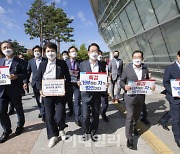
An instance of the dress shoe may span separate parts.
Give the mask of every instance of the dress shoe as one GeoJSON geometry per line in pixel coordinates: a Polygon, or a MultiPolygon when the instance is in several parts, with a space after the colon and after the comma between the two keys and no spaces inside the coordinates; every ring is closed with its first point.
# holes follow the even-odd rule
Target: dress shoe
{"type": "Polygon", "coordinates": [[[4,143],[8,138],[9,136],[12,132],[11,128],[8,132],[3,132],[3,133],[0,138],[0,143],[4,143]]]}
{"type": "Polygon", "coordinates": [[[180,148],[180,140],[178,141],[176,141],[178,147],[180,148]]]}
{"type": "Polygon", "coordinates": [[[50,148],[54,147],[58,140],[58,137],[54,136],[56,137],[52,137],[49,141],[48,147],[50,148]]]}
{"type": "Polygon", "coordinates": [[[63,141],[66,140],[66,135],[64,130],[61,130],[59,133],[61,137],[62,142],[63,141]]]}
{"type": "Polygon", "coordinates": [[[96,131],[91,131],[91,132],[90,136],[92,141],[94,142],[98,141],[98,136],[94,134],[96,134],[96,131]]]}
{"type": "Polygon", "coordinates": [[[142,122],[147,125],[151,124],[150,123],[147,119],[141,119],[141,123],[142,122]]]}
{"type": "Polygon", "coordinates": [[[16,129],[15,133],[13,134],[16,136],[20,135],[24,129],[24,127],[18,126],[16,129]]]}
{"type": "Polygon", "coordinates": [[[163,123],[160,121],[158,123],[158,127],[160,124],[163,128],[164,129],[168,131],[170,131],[170,130],[167,126],[167,124],[163,123]]]}
{"type": "Polygon", "coordinates": [[[15,114],[15,111],[13,110],[9,110],[8,114],[11,115],[15,114]]]}
{"type": "Polygon", "coordinates": [[[139,134],[137,130],[138,129],[134,129],[133,131],[133,135],[136,136],[140,135],[139,134]]]}
{"type": "Polygon", "coordinates": [[[90,137],[90,134],[84,133],[82,137],[83,139],[83,141],[88,141],[90,137]]]}
{"type": "Polygon", "coordinates": [[[129,149],[133,149],[134,148],[133,145],[133,139],[128,139],[127,142],[127,146],[129,149]]]}
{"type": "Polygon", "coordinates": [[[42,115],[40,114],[39,113],[38,118],[42,118],[42,115]]]}
{"type": "Polygon", "coordinates": [[[101,113],[103,114],[101,115],[103,120],[106,122],[109,122],[109,120],[105,113],[101,113]]]}
{"type": "Polygon", "coordinates": [[[42,117],[42,122],[45,122],[45,117],[42,117]]]}

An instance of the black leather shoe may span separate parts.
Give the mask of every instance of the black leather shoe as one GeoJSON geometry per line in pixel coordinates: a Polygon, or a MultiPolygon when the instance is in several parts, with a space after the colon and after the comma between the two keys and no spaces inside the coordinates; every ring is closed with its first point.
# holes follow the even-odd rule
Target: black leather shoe
{"type": "Polygon", "coordinates": [[[133,145],[133,139],[128,139],[127,142],[127,146],[129,149],[133,149],[134,148],[133,145]]]}
{"type": "Polygon", "coordinates": [[[133,131],[133,135],[136,136],[140,135],[139,134],[137,130],[138,129],[134,129],[133,131]]]}
{"type": "Polygon", "coordinates": [[[96,131],[91,131],[91,132],[90,136],[92,141],[94,142],[98,141],[98,136],[94,134],[96,134],[96,131]]]}
{"type": "Polygon", "coordinates": [[[40,114],[39,113],[38,118],[42,118],[42,115],[40,114]]]}
{"type": "Polygon", "coordinates": [[[160,121],[158,123],[158,127],[160,124],[163,128],[164,129],[168,131],[170,131],[170,130],[167,126],[167,124],[163,123],[160,121]]]}
{"type": "Polygon", "coordinates": [[[7,140],[9,136],[12,132],[12,130],[7,131],[9,132],[3,132],[3,133],[0,138],[0,143],[3,143],[7,140]]]}
{"type": "Polygon", "coordinates": [[[109,120],[105,113],[104,113],[100,116],[102,116],[102,118],[105,122],[109,122],[109,120]]]}
{"type": "Polygon", "coordinates": [[[9,110],[8,114],[11,115],[15,114],[15,111],[13,110],[9,110]]]}
{"type": "Polygon", "coordinates": [[[82,137],[83,139],[83,141],[88,141],[90,136],[90,134],[84,133],[82,137]]]}
{"type": "Polygon", "coordinates": [[[16,136],[20,135],[22,132],[24,128],[25,127],[20,127],[19,125],[16,129],[15,133],[13,134],[16,136]]]}
{"type": "Polygon", "coordinates": [[[150,123],[147,119],[141,119],[141,123],[142,122],[147,125],[151,124],[150,123]]]}
{"type": "Polygon", "coordinates": [[[178,141],[176,141],[178,147],[180,148],[180,140],[178,141]]]}

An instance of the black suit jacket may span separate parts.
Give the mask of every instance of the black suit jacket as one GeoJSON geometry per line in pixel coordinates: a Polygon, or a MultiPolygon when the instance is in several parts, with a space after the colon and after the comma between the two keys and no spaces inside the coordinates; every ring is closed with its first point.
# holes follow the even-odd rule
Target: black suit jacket
{"type": "MultiPolygon", "coordinates": [[[[28,74],[27,79],[23,82],[28,83],[29,83],[29,80],[32,73],[32,83],[31,83],[33,87],[36,83],[36,78],[38,71],[36,64],[36,60],[34,58],[30,60],[29,60],[27,68],[27,72],[28,74]]],[[[46,59],[42,57],[42,61],[43,61],[46,59]]]]}
{"type": "Polygon", "coordinates": [[[173,104],[180,104],[180,98],[172,97],[172,92],[170,83],[170,79],[180,79],[180,70],[177,64],[175,63],[177,62],[174,63],[170,65],[165,68],[163,80],[163,84],[166,90],[166,97],[169,102],[173,104]]]}
{"type": "MultiPolygon", "coordinates": [[[[67,92],[69,87],[71,87],[71,81],[69,72],[68,67],[65,61],[63,60],[56,59],[56,79],[65,79],[65,90],[67,94],[67,92]]],[[[36,80],[37,82],[37,88],[40,90],[42,90],[42,80],[44,73],[45,72],[48,61],[49,60],[45,60],[41,62],[39,67],[36,80]]]]}
{"type": "MultiPolygon", "coordinates": [[[[82,100],[83,102],[87,102],[91,100],[93,95],[96,95],[101,97],[101,92],[90,92],[82,91],[81,94],[82,100]]],[[[89,60],[87,60],[83,61],[80,65],[80,72],[92,72],[90,65],[90,64],[89,60]]],[[[99,61],[98,62],[99,68],[99,72],[105,72],[106,74],[106,67],[104,67],[103,63],[99,61]]]]}
{"type": "MultiPolygon", "coordinates": [[[[22,90],[23,80],[27,78],[27,69],[26,71],[27,66],[24,60],[20,59],[16,57],[14,57],[12,61],[12,63],[10,69],[10,74],[14,74],[17,75],[17,79],[13,80],[11,80],[11,84],[9,85],[0,85],[0,98],[3,94],[5,89],[6,87],[6,89],[10,95],[22,96],[22,90]]],[[[5,58],[1,58],[0,61],[0,66],[4,66],[5,64],[5,58]]]]}

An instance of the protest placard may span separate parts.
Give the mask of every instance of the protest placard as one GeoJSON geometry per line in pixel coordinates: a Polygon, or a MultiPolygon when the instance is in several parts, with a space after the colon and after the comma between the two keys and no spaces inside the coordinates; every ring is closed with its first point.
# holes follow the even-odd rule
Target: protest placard
{"type": "Polygon", "coordinates": [[[42,80],[42,90],[44,95],[47,96],[64,96],[65,94],[65,86],[64,79],[57,79],[55,80],[42,80]]]}
{"type": "Polygon", "coordinates": [[[80,72],[80,80],[81,84],[80,87],[80,91],[86,91],[93,92],[106,91],[107,78],[107,74],[106,73],[102,73],[86,72],[80,72]]]}
{"type": "Polygon", "coordinates": [[[172,92],[172,96],[175,97],[180,97],[180,79],[171,79],[170,81],[172,92]]]}
{"type": "Polygon", "coordinates": [[[150,95],[152,94],[152,90],[151,87],[155,85],[155,80],[138,80],[136,81],[129,81],[128,84],[129,85],[131,86],[131,90],[127,91],[127,94],[131,95],[134,94],[146,94],[150,95]]]}
{"type": "Polygon", "coordinates": [[[0,66],[0,85],[7,85],[11,84],[11,80],[7,77],[10,75],[9,66],[0,66]]]}

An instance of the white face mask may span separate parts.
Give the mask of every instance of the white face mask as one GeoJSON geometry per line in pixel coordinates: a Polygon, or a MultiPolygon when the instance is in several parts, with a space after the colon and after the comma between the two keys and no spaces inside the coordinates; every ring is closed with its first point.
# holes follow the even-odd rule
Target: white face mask
{"type": "Polygon", "coordinates": [[[68,57],[69,56],[65,55],[61,57],[63,57],[63,61],[64,60],[68,59],[68,57]]]}
{"type": "Polygon", "coordinates": [[[99,55],[97,59],[100,61],[102,60],[102,55],[99,55]]]}
{"type": "Polygon", "coordinates": [[[77,56],[77,52],[72,52],[71,55],[72,58],[76,58],[77,56]]]}
{"type": "Polygon", "coordinates": [[[12,49],[6,49],[1,52],[6,56],[8,56],[12,55],[13,51],[12,49]]]}
{"type": "Polygon", "coordinates": [[[98,54],[94,52],[90,54],[89,53],[89,58],[92,60],[96,60],[98,56],[98,54]]]}
{"type": "Polygon", "coordinates": [[[34,54],[35,58],[39,58],[41,55],[41,53],[39,52],[34,52],[34,54]]]}
{"type": "Polygon", "coordinates": [[[46,52],[46,57],[51,61],[53,61],[56,57],[56,53],[54,52],[46,52]]]}
{"type": "Polygon", "coordinates": [[[141,59],[133,59],[133,64],[136,65],[141,65],[142,61],[141,59]]]}

